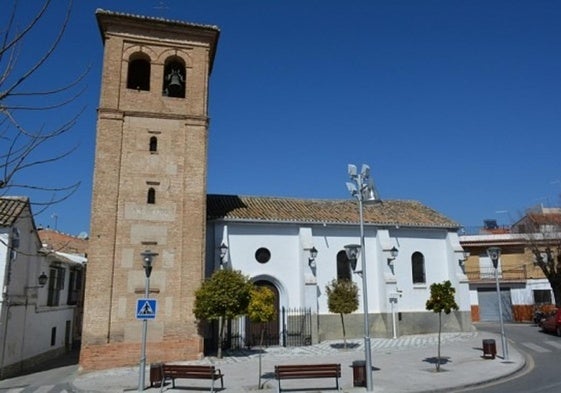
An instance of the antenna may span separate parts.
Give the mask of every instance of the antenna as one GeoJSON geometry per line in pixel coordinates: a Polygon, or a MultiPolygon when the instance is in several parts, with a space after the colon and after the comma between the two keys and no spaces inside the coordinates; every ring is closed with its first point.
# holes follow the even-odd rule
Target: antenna
{"type": "Polygon", "coordinates": [[[169,9],[169,8],[164,0],[159,0],[158,3],[158,5],[153,7],[154,9],[162,11],[165,10],[169,9]]]}

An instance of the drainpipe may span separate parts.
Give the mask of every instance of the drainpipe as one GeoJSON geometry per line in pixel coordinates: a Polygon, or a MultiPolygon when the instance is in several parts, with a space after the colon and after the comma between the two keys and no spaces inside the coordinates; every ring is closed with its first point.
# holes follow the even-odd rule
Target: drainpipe
{"type": "Polygon", "coordinates": [[[0,354],[0,380],[4,380],[4,365],[6,345],[6,340],[8,328],[8,319],[9,315],[10,301],[8,291],[9,284],[10,280],[11,266],[11,259],[8,257],[4,280],[2,287],[2,296],[1,305],[0,322],[3,326],[2,333],[2,338],[0,343],[2,347],[0,354]]]}

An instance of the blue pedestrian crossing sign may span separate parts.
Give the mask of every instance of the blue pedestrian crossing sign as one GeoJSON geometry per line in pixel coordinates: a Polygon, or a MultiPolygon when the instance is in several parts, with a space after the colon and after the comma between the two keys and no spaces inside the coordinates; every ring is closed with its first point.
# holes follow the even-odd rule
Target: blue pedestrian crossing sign
{"type": "Polygon", "coordinates": [[[149,299],[145,298],[143,299],[137,299],[136,314],[136,318],[144,320],[145,319],[155,319],[156,314],[157,304],[156,299],[149,299]]]}

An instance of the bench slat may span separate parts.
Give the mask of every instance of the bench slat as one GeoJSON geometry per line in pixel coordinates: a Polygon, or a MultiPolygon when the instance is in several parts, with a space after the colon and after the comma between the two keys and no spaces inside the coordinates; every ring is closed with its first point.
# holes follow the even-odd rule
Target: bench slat
{"type": "Polygon", "coordinates": [[[275,377],[278,381],[279,387],[279,392],[281,392],[281,379],[300,379],[323,378],[335,378],[337,391],[339,388],[339,382],[338,380],[341,376],[341,368],[340,364],[306,364],[302,365],[275,365],[275,377]]]}
{"type": "MultiPolygon", "coordinates": [[[[163,379],[171,379],[173,388],[175,388],[175,379],[208,379],[212,381],[211,392],[214,392],[214,381],[220,378],[222,390],[224,388],[223,381],[223,375],[220,370],[215,368],[214,366],[196,365],[186,365],[164,364],[162,366],[162,373],[163,379]]],[[[162,393],[164,385],[162,381],[160,392],[162,393]]]]}

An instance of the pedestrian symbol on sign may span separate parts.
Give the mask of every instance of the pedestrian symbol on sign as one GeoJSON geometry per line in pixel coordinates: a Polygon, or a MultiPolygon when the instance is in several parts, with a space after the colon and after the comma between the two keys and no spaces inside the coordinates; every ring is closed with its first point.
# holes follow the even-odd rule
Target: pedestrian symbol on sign
{"type": "Polygon", "coordinates": [[[156,310],[157,306],[156,299],[137,299],[136,316],[137,319],[154,319],[156,315],[156,310]]]}

